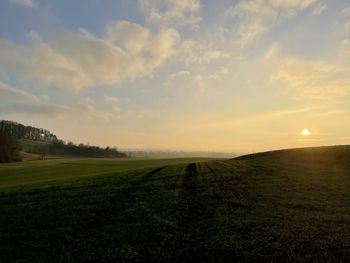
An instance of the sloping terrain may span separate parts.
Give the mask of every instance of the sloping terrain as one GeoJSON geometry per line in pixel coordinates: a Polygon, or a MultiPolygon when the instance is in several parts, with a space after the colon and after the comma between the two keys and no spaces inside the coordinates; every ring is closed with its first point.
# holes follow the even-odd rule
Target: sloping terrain
{"type": "Polygon", "coordinates": [[[83,145],[84,144],[76,145],[70,143],[66,144],[62,142],[50,142],[34,140],[23,139],[19,139],[19,144],[21,151],[21,156],[24,161],[40,160],[44,159],[59,158],[67,157],[96,158],[124,158],[128,156],[124,153],[120,152],[115,148],[103,148],[95,146],[83,145]]]}
{"type": "Polygon", "coordinates": [[[100,160],[53,160],[23,164],[0,165],[0,245],[2,262],[191,262],[199,261],[204,262],[350,262],[350,146],[329,147],[288,150],[249,155],[230,160],[215,160],[211,161],[197,160],[104,161],[100,160]]]}

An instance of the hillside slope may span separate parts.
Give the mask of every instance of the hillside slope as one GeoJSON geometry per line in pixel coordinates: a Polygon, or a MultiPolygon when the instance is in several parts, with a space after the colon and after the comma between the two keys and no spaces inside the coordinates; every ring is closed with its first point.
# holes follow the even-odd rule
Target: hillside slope
{"type": "Polygon", "coordinates": [[[132,161],[122,170],[117,161],[103,162],[73,161],[69,163],[63,161],[55,167],[57,174],[53,181],[23,184],[25,175],[40,177],[40,173],[46,174],[46,181],[50,178],[51,161],[40,162],[40,170],[36,166],[0,165],[0,175],[6,175],[6,185],[0,195],[0,245],[4,262],[53,262],[197,262],[350,262],[350,146],[335,146],[270,152],[245,156],[230,160],[217,160],[202,162],[191,160],[172,163],[156,160],[132,170],[132,161]],[[56,179],[64,171],[68,179],[56,179]],[[12,179],[22,181],[21,185],[11,184],[12,179]],[[76,178],[68,174],[80,174],[76,178]]]}
{"type": "MultiPolygon", "coordinates": [[[[67,143],[46,129],[27,126],[17,122],[6,120],[0,120],[0,133],[11,137],[11,140],[18,140],[21,147],[21,156],[22,160],[38,160],[46,158],[49,156],[60,157],[79,157],[102,158],[124,158],[128,156],[124,153],[119,151],[114,147],[108,147],[104,148],[97,146],[92,146],[88,144],[81,144],[77,145],[72,142],[67,143]]],[[[8,158],[9,154],[7,151],[4,155],[3,160],[12,159],[11,162],[21,158],[8,158]]],[[[18,150],[15,154],[18,155],[18,150]]],[[[9,141],[10,139],[5,140],[9,141]]]]}
{"type": "Polygon", "coordinates": [[[103,148],[95,146],[84,145],[82,144],[78,145],[70,144],[71,143],[66,144],[57,142],[49,142],[32,140],[24,139],[20,139],[19,142],[22,151],[21,154],[23,160],[38,160],[45,159],[53,157],[78,157],[101,158],[124,158],[128,156],[124,153],[119,151],[115,148],[103,148]]]}

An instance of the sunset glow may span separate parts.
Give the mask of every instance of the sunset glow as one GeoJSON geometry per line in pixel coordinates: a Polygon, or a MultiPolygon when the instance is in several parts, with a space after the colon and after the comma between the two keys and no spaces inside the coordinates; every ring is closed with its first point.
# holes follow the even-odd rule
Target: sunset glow
{"type": "Polygon", "coordinates": [[[301,134],[304,136],[310,136],[311,134],[311,132],[307,129],[303,129],[305,130],[302,130],[301,134]]]}
{"type": "MultiPolygon", "coordinates": [[[[104,146],[115,145],[119,148],[230,151],[244,152],[283,148],[349,143],[350,85],[350,4],[348,0],[238,0],[228,1],[190,0],[122,1],[114,0],[98,1],[92,0],[80,1],[0,0],[0,119],[14,120],[24,124],[51,130],[64,140],[104,146]],[[322,136],[314,140],[295,140],[295,127],[302,127],[305,123],[312,123],[313,129],[322,131],[322,136]]],[[[312,134],[303,131],[301,135],[308,136],[312,134]]]]}

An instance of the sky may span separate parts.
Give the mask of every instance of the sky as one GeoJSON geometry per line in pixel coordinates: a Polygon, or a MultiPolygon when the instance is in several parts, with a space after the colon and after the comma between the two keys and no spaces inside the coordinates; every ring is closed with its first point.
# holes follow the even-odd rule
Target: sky
{"type": "Polygon", "coordinates": [[[247,152],[286,148],[350,143],[350,4],[348,0],[120,0],[0,0],[0,119],[13,120],[24,124],[48,129],[64,140],[103,146],[116,146],[121,149],[160,149],[247,152]],[[303,129],[308,129],[312,135],[302,136],[303,129]]]}

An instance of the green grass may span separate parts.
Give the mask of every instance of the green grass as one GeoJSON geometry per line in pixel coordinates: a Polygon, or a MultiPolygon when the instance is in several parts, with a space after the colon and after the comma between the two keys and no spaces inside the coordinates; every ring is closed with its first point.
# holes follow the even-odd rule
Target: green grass
{"type": "Polygon", "coordinates": [[[345,146],[279,151],[246,156],[230,160],[180,159],[158,160],[138,160],[64,159],[0,165],[0,262],[227,262],[350,262],[350,147],[345,146]]]}
{"type": "Polygon", "coordinates": [[[0,167],[0,189],[12,186],[13,187],[26,187],[32,184],[45,183],[53,184],[51,183],[65,183],[60,180],[79,180],[88,177],[98,176],[117,175],[121,173],[130,172],[165,165],[172,165],[182,163],[187,163],[193,161],[204,161],[209,159],[207,158],[187,158],[165,159],[127,159],[123,158],[119,159],[113,158],[108,159],[94,158],[62,158],[58,159],[42,160],[36,161],[15,163],[1,164],[0,167]]]}
{"type": "Polygon", "coordinates": [[[21,148],[24,152],[49,152],[51,146],[52,148],[53,144],[48,142],[42,141],[31,140],[25,139],[20,139],[18,140],[21,148]]]}

